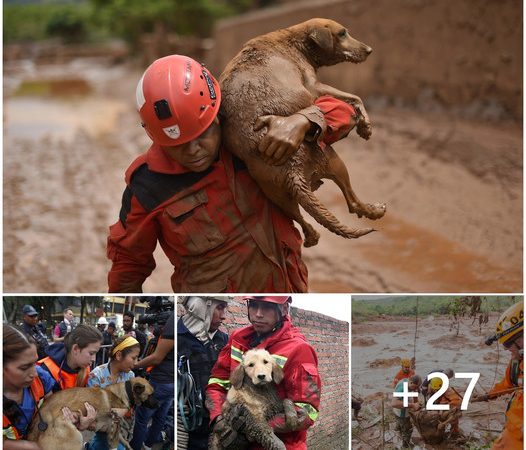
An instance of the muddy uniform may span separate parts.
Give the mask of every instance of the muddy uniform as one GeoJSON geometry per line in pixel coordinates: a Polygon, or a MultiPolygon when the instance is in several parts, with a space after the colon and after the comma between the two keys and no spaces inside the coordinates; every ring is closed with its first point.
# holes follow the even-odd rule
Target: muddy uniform
{"type": "MultiPolygon", "coordinates": [[[[506,415],[506,421],[505,426],[500,436],[494,442],[491,450],[523,450],[523,429],[524,393],[522,389],[514,392],[512,397],[508,404],[506,415]]],[[[523,387],[524,376],[523,369],[523,361],[512,360],[507,367],[504,378],[501,382],[496,384],[488,394],[491,398],[491,393],[495,393],[516,387],[523,387]]]]}
{"type": "MultiPolygon", "coordinates": [[[[157,145],[153,144],[147,152],[136,159],[126,172],[126,185],[118,222],[111,226],[107,247],[107,256],[113,262],[108,278],[110,292],[141,292],[143,283],[156,266],[153,254],[158,241],[174,267],[171,283],[174,292],[307,292],[307,269],[301,258],[301,237],[293,222],[266,198],[249,174],[244,163],[224,148],[220,149],[218,159],[204,172],[189,172],[171,158],[157,145]]],[[[329,128],[324,138],[326,143],[332,143],[349,132],[350,119],[355,113],[349,105],[329,97],[319,98],[306,117],[325,128],[320,109],[325,115],[325,121],[329,128]]]]}
{"type": "MultiPolygon", "coordinates": [[[[297,328],[292,325],[289,316],[286,316],[282,327],[259,343],[252,325],[233,332],[228,343],[221,352],[217,362],[212,371],[207,390],[207,399],[206,403],[212,422],[221,412],[221,407],[225,400],[230,386],[229,378],[231,373],[240,363],[245,352],[252,348],[263,348],[273,355],[277,363],[284,369],[284,379],[277,387],[279,398],[292,400],[298,409],[303,409],[308,415],[301,430],[277,435],[286,445],[287,450],[307,450],[307,428],[311,426],[317,418],[320,401],[321,382],[317,367],[318,361],[314,350],[297,328]]],[[[272,426],[284,423],[284,416],[280,414],[270,421],[272,426]]],[[[254,445],[251,449],[260,449],[254,445]]]]}
{"type": "Polygon", "coordinates": [[[403,379],[410,378],[415,375],[415,373],[413,369],[409,370],[409,372],[404,372],[403,369],[400,369],[395,376],[392,385],[394,387],[396,387],[399,381],[403,379]]]}

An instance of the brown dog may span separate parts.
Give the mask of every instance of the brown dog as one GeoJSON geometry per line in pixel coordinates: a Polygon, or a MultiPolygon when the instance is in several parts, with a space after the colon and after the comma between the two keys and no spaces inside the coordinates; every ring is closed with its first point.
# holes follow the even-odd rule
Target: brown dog
{"type": "MultiPolygon", "coordinates": [[[[119,440],[119,432],[118,427],[113,427],[111,408],[123,408],[128,409],[135,405],[143,405],[149,407],[156,407],[157,402],[153,396],[153,388],[148,381],[142,378],[134,378],[126,382],[118,383],[102,388],[95,387],[91,388],[74,388],[60,391],[47,398],[32,422],[28,437],[30,441],[38,442],[41,448],[48,450],[81,450],[83,446],[83,440],[81,432],[69,421],[64,418],[62,408],[67,407],[73,412],[80,411],[86,415],[84,403],[88,401],[97,411],[96,430],[103,428],[111,430],[108,434],[108,441],[112,449],[117,447],[119,440]]],[[[130,448],[127,443],[123,442],[126,447],[130,448]]]]}
{"type": "MultiPolygon", "coordinates": [[[[286,450],[285,444],[275,435],[268,421],[277,414],[284,413],[287,425],[290,429],[295,429],[298,424],[298,419],[293,402],[289,399],[281,400],[276,391],[276,385],[282,381],[284,374],[282,369],[265,349],[251,349],[244,354],[242,362],[232,373],[230,379],[232,385],[222,408],[222,419],[232,428],[234,421],[239,420],[238,416],[242,410],[243,422],[243,434],[249,442],[261,445],[265,450],[286,450]]],[[[224,448],[222,435],[223,427],[216,426],[210,440],[209,450],[223,450],[224,448]]],[[[229,443],[228,448],[239,450],[249,447],[238,441],[229,443]]]]}
{"type": "Polygon", "coordinates": [[[348,102],[357,108],[360,116],[357,126],[357,133],[367,140],[371,134],[371,124],[360,97],[339,90],[319,82],[316,77],[316,71],[319,67],[332,65],[346,61],[357,63],[363,62],[372,51],[370,47],[352,38],[346,28],[334,21],[325,19],[313,19],[303,23],[251,39],[226,67],[220,79],[222,94],[222,128],[226,146],[245,162],[250,173],[269,199],[277,205],[290,217],[301,225],[305,238],[305,246],[316,245],[320,235],[303,219],[299,208],[299,204],[321,224],[333,232],[346,238],[357,238],[374,230],[370,228],[351,229],[341,224],[317,199],[312,192],[320,186],[322,178],[332,179],[341,189],[346,199],[350,213],[374,219],[382,217],[386,209],[384,204],[363,204],[351,189],[347,168],[331,147],[322,150],[314,143],[303,142],[299,150],[282,166],[272,166],[266,163],[257,149],[263,133],[253,130],[258,117],[266,115],[288,116],[312,105],[319,96],[330,95],[348,102]]]}

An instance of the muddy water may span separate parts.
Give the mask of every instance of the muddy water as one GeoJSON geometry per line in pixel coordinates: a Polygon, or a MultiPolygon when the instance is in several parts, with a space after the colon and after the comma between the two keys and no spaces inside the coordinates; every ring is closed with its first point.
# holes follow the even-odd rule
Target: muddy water
{"type": "MultiPolygon", "coordinates": [[[[373,422],[381,415],[381,397],[385,402],[386,414],[390,414],[390,404],[392,397],[392,379],[399,369],[398,358],[410,358],[416,355],[416,372],[423,377],[433,370],[444,368],[452,368],[457,372],[476,372],[481,374],[475,389],[475,394],[487,391],[494,383],[502,378],[510,355],[501,349],[499,353],[496,346],[488,347],[484,344],[484,337],[493,332],[492,326],[485,326],[480,333],[477,326],[469,326],[470,321],[461,325],[461,331],[458,337],[450,329],[450,324],[447,319],[438,317],[419,317],[416,344],[414,346],[415,328],[415,318],[408,317],[403,319],[387,318],[381,321],[366,322],[352,325],[352,393],[364,398],[361,438],[370,443],[378,443],[380,424],[367,428],[368,424],[373,422]]],[[[460,426],[464,434],[480,442],[488,442],[492,439],[485,436],[485,429],[502,429],[507,398],[503,398],[487,403],[471,403],[460,419],[460,426]]],[[[467,380],[453,379],[450,385],[462,395],[467,386],[467,380]]],[[[423,448],[463,448],[453,445],[438,446],[434,447],[422,443],[415,430],[413,440],[423,448]]],[[[392,442],[396,443],[398,438],[392,427],[386,434],[392,442]]],[[[353,442],[353,448],[363,449],[360,440],[353,442]]],[[[493,324],[498,316],[491,316],[489,323],[493,324]]]]}

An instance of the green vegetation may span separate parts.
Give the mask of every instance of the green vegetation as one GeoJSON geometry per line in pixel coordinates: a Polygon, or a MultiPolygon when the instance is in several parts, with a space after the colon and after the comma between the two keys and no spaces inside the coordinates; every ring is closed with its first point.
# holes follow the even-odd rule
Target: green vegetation
{"type": "MultiPolygon", "coordinates": [[[[420,296],[416,297],[393,296],[375,299],[357,299],[353,298],[352,305],[352,312],[353,322],[359,322],[376,318],[381,314],[393,316],[415,316],[416,312],[418,297],[418,312],[419,316],[433,315],[448,315],[452,314],[451,308],[458,304],[458,301],[462,302],[465,297],[453,296],[436,296],[428,297],[420,296]]],[[[496,311],[501,311],[519,300],[519,297],[507,296],[481,296],[482,302],[481,310],[485,312],[496,311]]]]}
{"type": "Polygon", "coordinates": [[[117,37],[124,39],[133,46],[137,45],[142,34],[156,31],[162,34],[167,32],[202,37],[211,37],[214,24],[218,19],[236,15],[256,8],[273,4],[276,0],[157,0],[153,1],[135,0],[79,0],[75,2],[49,1],[33,3],[11,2],[4,4],[4,43],[35,41],[52,38],[59,38],[65,43],[83,42],[117,37]]]}

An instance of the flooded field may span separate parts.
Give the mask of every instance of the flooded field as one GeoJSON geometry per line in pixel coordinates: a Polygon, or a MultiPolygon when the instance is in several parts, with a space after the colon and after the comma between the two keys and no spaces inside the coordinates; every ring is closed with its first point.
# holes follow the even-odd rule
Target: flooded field
{"type": "MultiPolygon", "coordinates": [[[[471,326],[471,319],[460,325],[459,335],[452,329],[450,320],[443,316],[433,317],[419,317],[415,344],[415,333],[416,323],[414,317],[395,318],[386,316],[380,320],[352,324],[352,395],[364,398],[360,421],[353,421],[353,449],[362,450],[381,447],[381,415],[383,398],[385,419],[385,450],[399,448],[401,440],[394,430],[394,419],[391,411],[392,389],[391,384],[400,367],[400,358],[416,358],[416,373],[424,378],[433,370],[451,368],[456,372],[480,372],[480,377],[473,395],[486,393],[494,384],[502,379],[510,357],[510,353],[494,345],[489,347],[484,344],[485,337],[494,333],[494,324],[499,315],[494,314],[489,316],[489,322],[479,330],[478,323],[471,326]]],[[[470,403],[460,418],[460,428],[465,437],[474,445],[481,446],[490,442],[501,432],[504,422],[504,415],[509,395],[489,402],[470,403]]],[[[459,449],[470,448],[468,444],[445,443],[433,446],[424,443],[415,429],[413,436],[414,448],[427,449],[459,449]]],[[[462,396],[467,387],[468,380],[452,379],[451,384],[462,396]]]]}
{"type": "MultiPolygon", "coordinates": [[[[343,197],[335,185],[328,181],[318,191],[319,197],[343,223],[353,226],[374,226],[378,231],[360,239],[347,241],[326,231],[309,219],[322,234],[319,245],[305,250],[304,255],[309,269],[311,291],[323,292],[517,292],[522,290],[522,137],[520,124],[509,122],[480,122],[450,118],[445,114],[376,107],[370,109],[374,129],[371,141],[365,142],[354,134],[334,146],[348,166],[354,189],[362,200],[387,202],[387,215],[375,223],[348,215],[343,197]]],[[[106,278],[109,262],[104,254],[108,226],[117,220],[124,183],[124,171],[132,160],[148,148],[148,139],[140,126],[134,103],[136,83],[142,70],[126,65],[111,65],[100,59],[79,59],[66,64],[36,66],[29,61],[4,64],[4,288],[6,292],[102,292],[107,289],[106,278]]],[[[162,253],[157,249],[157,269],[144,287],[150,292],[170,292],[170,265],[162,253]]]]}

